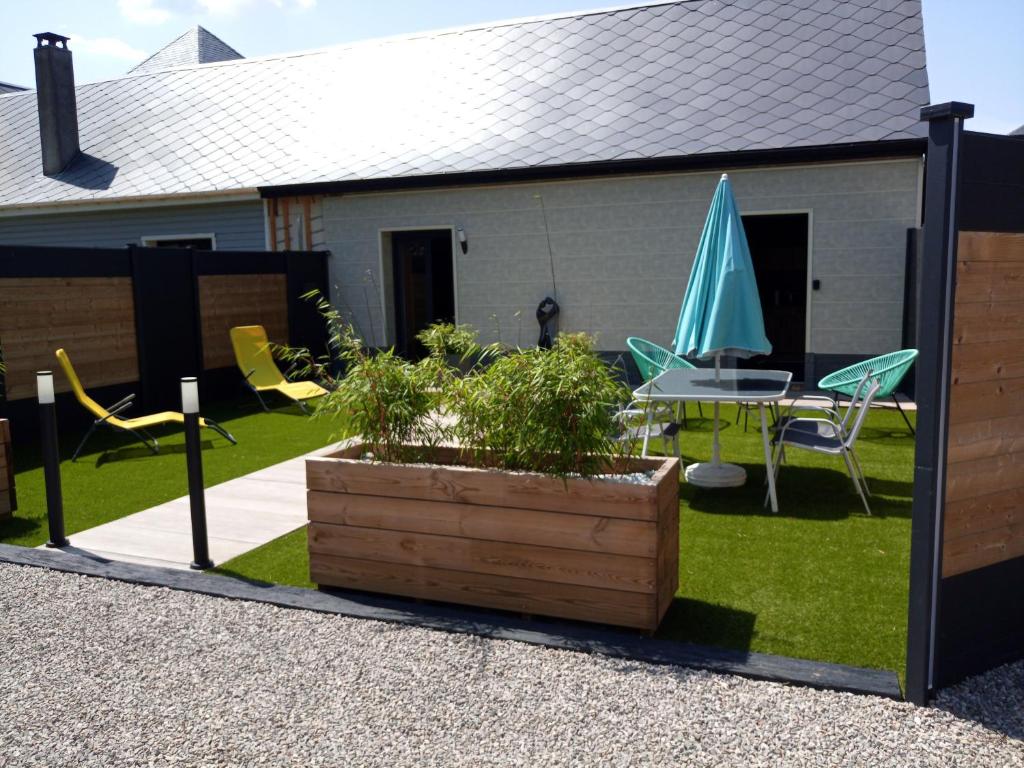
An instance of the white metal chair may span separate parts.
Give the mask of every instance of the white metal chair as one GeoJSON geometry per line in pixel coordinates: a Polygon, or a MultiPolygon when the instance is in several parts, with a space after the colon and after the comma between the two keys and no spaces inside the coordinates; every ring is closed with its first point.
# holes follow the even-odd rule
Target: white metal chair
{"type": "Polygon", "coordinates": [[[864,375],[855,390],[845,414],[841,419],[837,408],[809,403],[791,406],[784,418],[780,420],[773,442],[773,467],[777,478],[780,466],[785,460],[785,451],[788,446],[825,454],[842,456],[855,489],[860,496],[867,514],[872,514],[867,498],[871,495],[866,478],[855,451],[856,440],[869,412],[870,406],[881,388],[881,384],[868,370],[864,375]],[[827,418],[794,417],[792,413],[800,411],[816,411],[826,414],[827,418]]]}
{"type": "Polygon", "coordinates": [[[633,401],[617,413],[620,428],[619,441],[633,441],[643,438],[641,457],[647,457],[650,438],[661,437],[663,454],[668,455],[668,442],[671,438],[674,455],[680,456],[679,435],[679,425],[676,421],[677,416],[674,409],[669,405],[633,401]],[[648,422],[648,409],[653,409],[650,420],[648,422]]]}

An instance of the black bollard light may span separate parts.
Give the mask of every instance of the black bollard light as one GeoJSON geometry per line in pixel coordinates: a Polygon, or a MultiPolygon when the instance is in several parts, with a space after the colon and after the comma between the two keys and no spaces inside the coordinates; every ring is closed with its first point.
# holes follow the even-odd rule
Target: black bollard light
{"type": "Polygon", "coordinates": [[[196,377],[184,377],[181,381],[182,410],[184,417],[184,425],[194,559],[190,566],[193,570],[204,570],[213,567],[213,563],[209,556],[201,448],[198,386],[196,377]]]}
{"type": "Polygon", "coordinates": [[[37,391],[40,413],[42,447],[49,536],[46,546],[53,548],[67,547],[70,543],[65,535],[56,412],[53,376],[52,371],[37,371],[37,391]]]}

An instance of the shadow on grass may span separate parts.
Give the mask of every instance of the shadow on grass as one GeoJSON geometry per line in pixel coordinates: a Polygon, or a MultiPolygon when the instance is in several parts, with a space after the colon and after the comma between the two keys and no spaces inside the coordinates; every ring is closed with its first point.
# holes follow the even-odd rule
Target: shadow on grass
{"type": "MultiPolygon", "coordinates": [[[[867,516],[847,474],[842,470],[784,465],[781,470],[777,486],[780,511],[776,516],[764,503],[766,493],[764,465],[742,464],[748,475],[747,484],[738,488],[703,489],[686,482],[680,483],[680,499],[694,511],[717,515],[787,517],[824,521],[867,516]]],[[[890,517],[910,518],[911,514],[912,482],[869,478],[868,482],[873,495],[869,500],[873,516],[882,519],[890,517]]],[[[684,456],[686,464],[694,460],[684,456]]]]}
{"type": "Polygon", "coordinates": [[[858,437],[858,443],[863,442],[884,445],[888,447],[905,447],[909,448],[915,446],[915,437],[908,432],[905,427],[888,429],[865,425],[861,430],[858,437]]]}
{"type": "Polygon", "coordinates": [[[750,651],[757,614],[747,611],[688,598],[675,597],[656,633],[657,638],[750,651]]]}
{"type": "Polygon", "coordinates": [[[253,577],[242,573],[233,569],[220,566],[215,567],[203,572],[205,573],[234,578],[254,586],[262,588],[277,587],[282,585],[272,582],[253,578],[253,577]]]}
{"type": "Polygon", "coordinates": [[[15,511],[11,517],[0,521],[0,541],[4,542],[36,533],[43,528],[43,520],[40,518],[27,518],[18,515],[15,511]]]}
{"type": "MultiPolygon", "coordinates": [[[[103,450],[97,457],[94,465],[98,468],[105,464],[147,458],[155,458],[159,455],[167,455],[184,454],[187,448],[182,442],[168,445],[161,445],[158,454],[154,454],[149,448],[137,444],[120,448],[103,450]]],[[[203,440],[200,444],[202,450],[211,450],[215,448],[213,440],[203,440]]]]}

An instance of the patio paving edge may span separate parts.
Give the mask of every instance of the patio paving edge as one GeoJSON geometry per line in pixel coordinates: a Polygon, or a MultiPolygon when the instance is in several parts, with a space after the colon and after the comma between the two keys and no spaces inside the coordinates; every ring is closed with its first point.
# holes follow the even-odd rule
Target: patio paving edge
{"type": "Polygon", "coordinates": [[[148,586],[155,586],[219,597],[265,603],[284,607],[401,624],[449,632],[462,633],[657,664],[675,665],[755,679],[902,700],[897,674],[893,672],[656,639],[622,631],[544,619],[527,620],[488,611],[426,603],[365,593],[317,590],[257,582],[213,574],[115,561],[67,552],[59,552],[0,544],[0,563],[30,566],[148,586]]]}

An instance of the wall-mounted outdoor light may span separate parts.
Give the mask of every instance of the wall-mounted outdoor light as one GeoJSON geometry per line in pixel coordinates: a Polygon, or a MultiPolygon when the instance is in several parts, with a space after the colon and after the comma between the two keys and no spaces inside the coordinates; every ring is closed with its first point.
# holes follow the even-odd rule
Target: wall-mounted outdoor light
{"type": "Polygon", "coordinates": [[[468,240],[465,232],[462,227],[457,227],[456,232],[462,253],[464,254],[468,253],[468,240]]]}

